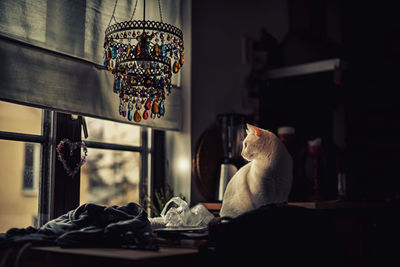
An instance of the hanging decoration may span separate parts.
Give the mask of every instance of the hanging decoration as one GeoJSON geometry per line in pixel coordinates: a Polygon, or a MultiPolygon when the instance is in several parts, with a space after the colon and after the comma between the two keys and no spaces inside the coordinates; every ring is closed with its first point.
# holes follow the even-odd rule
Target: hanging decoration
{"type": "Polygon", "coordinates": [[[160,16],[160,21],[150,21],[145,19],[146,1],[143,1],[143,20],[132,20],[136,10],[137,4],[137,0],[136,2],[132,16],[130,20],[122,22],[117,22],[114,15],[118,0],[116,0],[113,12],[108,26],[105,32],[104,53],[104,66],[107,70],[112,72],[114,79],[113,92],[118,94],[120,99],[119,110],[120,115],[131,121],[139,122],[143,119],[162,117],[166,113],[165,106],[166,96],[170,95],[172,86],[171,83],[172,73],[177,74],[182,67],[184,62],[184,54],[183,33],[179,28],[162,22],[162,17],[160,1],[158,1],[160,16]],[[110,25],[113,19],[115,24],[110,25]]]}
{"type": "Polygon", "coordinates": [[[73,142],[67,138],[61,140],[57,146],[56,148],[57,156],[58,160],[63,164],[63,168],[64,168],[68,176],[74,177],[76,173],[80,170],[80,167],[86,163],[87,154],[88,150],[86,144],[82,141],[77,142],[73,142]],[[85,153],[81,156],[80,160],[75,166],[71,167],[69,162],[70,160],[73,156],[74,151],[78,149],[83,149],[83,153],[85,153]]]}

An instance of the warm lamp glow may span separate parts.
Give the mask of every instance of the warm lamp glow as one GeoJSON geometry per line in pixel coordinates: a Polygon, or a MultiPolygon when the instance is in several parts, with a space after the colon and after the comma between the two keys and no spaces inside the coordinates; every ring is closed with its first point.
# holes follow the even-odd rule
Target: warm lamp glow
{"type": "Polygon", "coordinates": [[[183,157],[179,158],[178,157],[177,164],[177,169],[182,172],[185,172],[189,170],[190,168],[190,162],[187,158],[183,157]]]}

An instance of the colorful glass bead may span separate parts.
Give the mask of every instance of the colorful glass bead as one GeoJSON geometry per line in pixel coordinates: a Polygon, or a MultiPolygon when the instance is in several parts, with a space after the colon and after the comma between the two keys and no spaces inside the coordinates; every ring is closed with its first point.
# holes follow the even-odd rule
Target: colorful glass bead
{"type": "Polygon", "coordinates": [[[131,121],[132,121],[133,117],[132,114],[132,110],[128,110],[128,120],[131,121]]]}
{"type": "Polygon", "coordinates": [[[116,89],[119,90],[120,90],[120,78],[117,78],[116,81],[116,89]]]}
{"type": "Polygon", "coordinates": [[[155,100],[152,105],[152,113],[154,114],[158,114],[159,112],[159,107],[158,102],[159,101],[155,100]]]}
{"type": "Polygon", "coordinates": [[[114,46],[112,49],[111,54],[111,58],[114,59],[116,58],[117,54],[117,48],[114,46]]]}
{"type": "Polygon", "coordinates": [[[154,56],[159,57],[161,54],[161,49],[159,45],[157,44],[155,44],[153,50],[154,56]]]}
{"type": "Polygon", "coordinates": [[[148,112],[146,109],[143,114],[143,119],[146,120],[148,119],[149,115],[148,116],[148,112]]]}
{"type": "Polygon", "coordinates": [[[179,64],[176,60],[173,65],[173,73],[178,73],[179,69],[179,64]]]}
{"type": "Polygon", "coordinates": [[[128,56],[131,52],[132,48],[131,44],[128,44],[127,52],[128,56]]]}
{"type": "Polygon", "coordinates": [[[136,56],[139,56],[141,53],[142,52],[140,43],[138,43],[136,47],[136,56]]]}
{"type": "Polygon", "coordinates": [[[147,89],[148,88],[152,85],[152,81],[151,78],[146,78],[145,81],[144,85],[147,89]]]}
{"type": "Polygon", "coordinates": [[[137,109],[134,114],[134,121],[136,122],[140,122],[141,120],[141,116],[140,111],[141,110],[137,109]]]}
{"type": "Polygon", "coordinates": [[[123,37],[126,38],[127,38],[127,33],[125,31],[123,37]]]}
{"type": "Polygon", "coordinates": [[[107,60],[111,60],[111,49],[108,49],[107,52],[107,60]]]}
{"type": "Polygon", "coordinates": [[[159,104],[159,115],[164,116],[165,112],[165,108],[164,103],[162,100],[159,104]]]}
{"type": "Polygon", "coordinates": [[[162,44],[161,47],[161,57],[166,57],[167,55],[166,45],[162,44]]]}
{"type": "Polygon", "coordinates": [[[159,83],[160,88],[163,89],[165,85],[165,80],[162,78],[160,78],[159,83]]]}
{"type": "Polygon", "coordinates": [[[122,55],[124,51],[123,47],[121,46],[118,51],[120,55],[122,55]]]}
{"type": "Polygon", "coordinates": [[[183,67],[184,62],[184,58],[182,53],[180,57],[180,63],[179,61],[181,67],[182,65],[183,67]]]}
{"type": "Polygon", "coordinates": [[[118,78],[114,80],[114,85],[113,90],[115,93],[119,92],[120,88],[120,78],[118,78]]]}
{"type": "Polygon", "coordinates": [[[151,101],[152,100],[148,99],[145,104],[145,108],[146,110],[150,110],[151,108],[151,101]]]}

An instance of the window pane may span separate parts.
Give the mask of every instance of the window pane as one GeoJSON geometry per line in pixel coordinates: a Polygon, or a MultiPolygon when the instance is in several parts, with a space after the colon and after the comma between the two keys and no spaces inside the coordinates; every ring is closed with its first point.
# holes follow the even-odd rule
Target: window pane
{"type": "Polygon", "coordinates": [[[141,142],[140,143],[141,131],[141,127],[133,125],[115,122],[87,117],[85,117],[89,135],[87,140],[94,141],[127,145],[136,146],[140,146],[141,142]]]}
{"type": "Polygon", "coordinates": [[[0,131],[18,132],[30,134],[34,134],[41,135],[42,109],[35,108],[6,102],[0,100],[0,131]]]}
{"type": "Polygon", "coordinates": [[[139,152],[133,152],[99,149],[89,148],[88,152],[87,163],[82,166],[81,175],[81,189],[80,200],[81,204],[90,202],[102,205],[124,205],[128,202],[134,202],[139,203],[139,187],[140,167],[141,161],[139,152]]]}
{"type": "Polygon", "coordinates": [[[0,167],[1,171],[0,180],[0,232],[4,232],[11,228],[16,227],[20,228],[30,226],[37,226],[38,200],[38,195],[39,179],[41,172],[41,161],[40,157],[41,145],[39,144],[0,140],[0,167]]]}

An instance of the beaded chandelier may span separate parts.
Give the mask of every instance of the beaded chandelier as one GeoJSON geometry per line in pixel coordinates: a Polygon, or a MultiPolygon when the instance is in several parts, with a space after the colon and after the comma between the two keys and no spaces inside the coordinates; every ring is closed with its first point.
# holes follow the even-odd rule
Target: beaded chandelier
{"type": "Polygon", "coordinates": [[[172,73],[178,73],[184,62],[184,54],[183,33],[179,28],[162,22],[162,17],[160,1],[158,0],[158,4],[160,13],[160,21],[153,21],[145,20],[145,0],[143,2],[143,20],[132,20],[136,10],[137,2],[136,2],[132,16],[130,20],[122,22],[117,22],[114,15],[118,0],[116,0],[113,12],[108,26],[105,32],[105,40],[104,45],[105,53],[104,66],[107,70],[112,72],[114,79],[113,92],[118,94],[120,99],[119,110],[120,115],[127,118],[130,121],[140,122],[149,118],[159,118],[165,115],[165,107],[164,103],[167,97],[171,92],[171,83],[172,73]],[[110,25],[114,18],[115,24],[110,25]]]}

